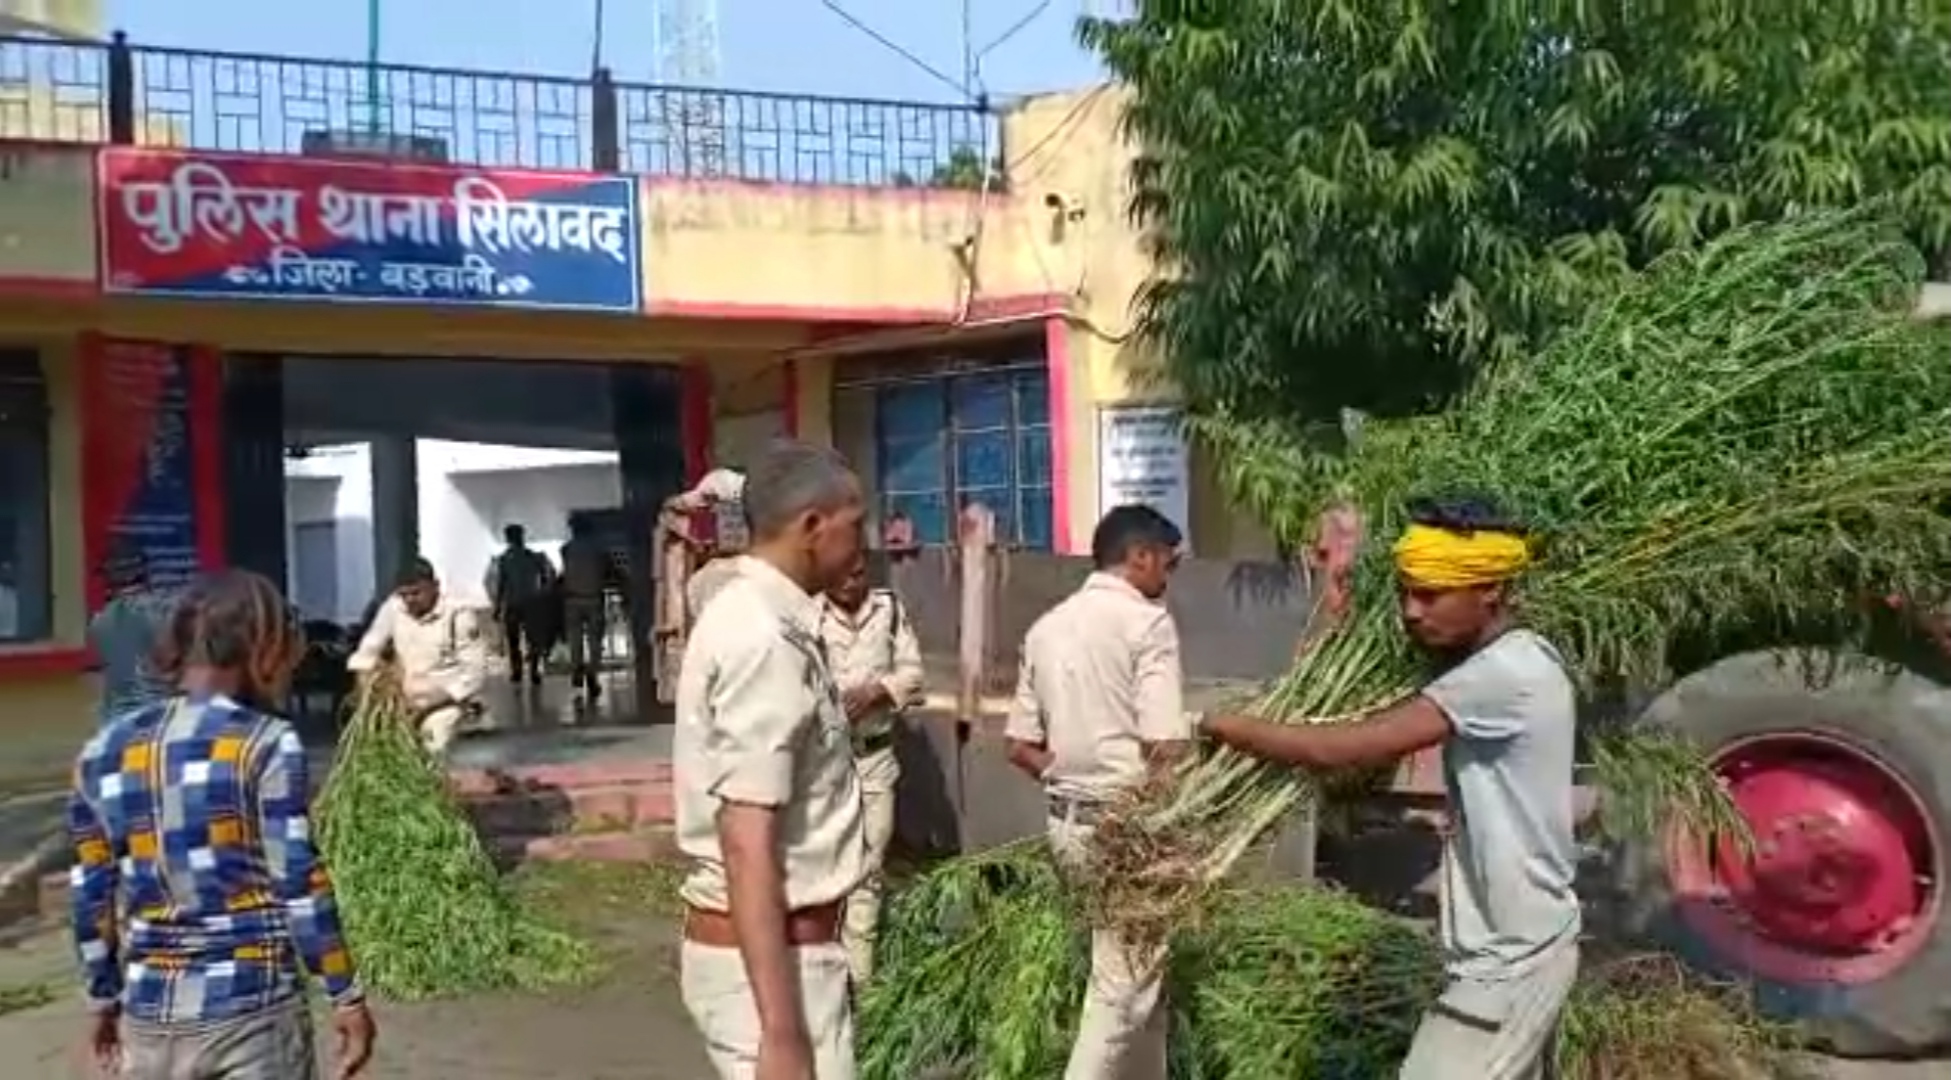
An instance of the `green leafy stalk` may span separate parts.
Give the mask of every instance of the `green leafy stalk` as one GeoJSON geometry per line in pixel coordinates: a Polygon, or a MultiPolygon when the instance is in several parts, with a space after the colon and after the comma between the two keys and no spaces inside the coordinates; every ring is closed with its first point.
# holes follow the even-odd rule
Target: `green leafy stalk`
{"type": "Polygon", "coordinates": [[[581,981],[595,971],[594,957],[584,943],[534,917],[511,894],[441,769],[420,746],[394,672],[384,671],[363,686],[318,805],[322,852],[332,873],[355,958],[368,989],[396,1001],[451,996],[475,991],[543,987],[581,981]]]}

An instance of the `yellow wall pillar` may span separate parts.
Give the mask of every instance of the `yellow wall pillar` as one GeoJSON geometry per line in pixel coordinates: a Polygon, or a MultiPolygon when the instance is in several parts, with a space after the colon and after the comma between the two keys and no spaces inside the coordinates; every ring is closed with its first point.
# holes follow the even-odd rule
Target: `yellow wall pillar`
{"type": "Polygon", "coordinates": [[[803,356],[787,360],[784,408],[788,436],[827,447],[834,445],[832,405],[833,401],[834,361],[831,356],[803,356]]]}

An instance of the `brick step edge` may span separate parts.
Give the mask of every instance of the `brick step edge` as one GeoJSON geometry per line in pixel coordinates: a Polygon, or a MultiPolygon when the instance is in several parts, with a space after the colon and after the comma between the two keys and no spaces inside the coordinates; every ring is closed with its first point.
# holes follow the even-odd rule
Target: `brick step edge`
{"type": "Polygon", "coordinates": [[[649,759],[611,762],[528,766],[503,770],[457,769],[449,771],[449,781],[456,793],[465,798],[500,795],[517,795],[529,792],[569,792],[592,789],[668,787],[673,776],[669,760],[649,759]]]}

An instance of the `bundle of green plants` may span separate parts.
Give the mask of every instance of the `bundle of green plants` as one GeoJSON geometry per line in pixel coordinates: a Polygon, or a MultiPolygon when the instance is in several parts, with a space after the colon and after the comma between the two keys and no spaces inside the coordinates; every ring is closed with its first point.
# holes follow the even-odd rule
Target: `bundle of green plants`
{"type": "Polygon", "coordinates": [[[367,988],[385,998],[409,1000],[501,989],[535,989],[582,981],[596,965],[589,947],[524,908],[513,896],[443,771],[421,745],[395,671],[383,668],[361,685],[317,807],[321,849],[332,874],[348,938],[367,988]]]}
{"type": "MultiPolygon", "coordinates": [[[[1882,626],[1873,595],[1937,596],[1950,553],[1951,377],[1939,332],[1911,317],[1924,266],[1916,251],[1872,213],[1818,214],[1734,231],[1702,248],[1664,256],[1531,358],[1489,370],[1451,411],[1401,425],[1368,425],[1332,463],[1265,428],[1221,448],[1234,488],[1285,518],[1300,519],[1334,498],[1357,505],[1379,539],[1395,535],[1411,496],[1445,491],[1487,494],[1531,528],[1540,546],[1516,597],[1521,620],[1555,643],[1588,692],[1658,687],[1697,661],[1765,644],[1848,645],[1882,626]]],[[[1096,916],[1156,933],[1212,886],[1269,827],[1318,793],[1316,778],[1218,752],[1126,806],[1098,833],[1096,916]]],[[[1334,723],[1392,703],[1422,682],[1425,669],[1396,624],[1393,571],[1386,542],[1370,542],[1356,568],[1354,617],[1310,651],[1254,707],[1260,715],[1292,723],[1334,723]]],[[[1739,819],[1706,763],[1680,743],[1620,738],[1598,760],[1608,820],[1741,836],[1739,819]]]]}
{"type": "MultiPolygon", "coordinates": [[[[1170,1074],[1174,1080],[1254,1080],[1298,1076],[1335,1080],[1370,1080],[1395,1074],[1423,1011],[1441,987],[1440,950],[1426,928],[1327,888],[1268,887],[1229,890],[1196,921],[1174,929],[1167,981],[1172,1023],[1170,1074]]],[[[1033,845],[947,863],[904,888],[891,902],[883,932],[883,960],[862,1001],[858,1038],[863,1080],[1040,1080],[1063,1073],[1088,968],[1082,922],[1050,863],[1033,845]]],[[[1568,1005],[1556,1051],[1558,1074],[1568,1080],[1737,1080],[1778,1075],[1789,1054],[1786,1030],[1760,1018],[1744,995],[1691,981],[1677,964],[1660,956],[1590,963],[1568,1005]]]]}

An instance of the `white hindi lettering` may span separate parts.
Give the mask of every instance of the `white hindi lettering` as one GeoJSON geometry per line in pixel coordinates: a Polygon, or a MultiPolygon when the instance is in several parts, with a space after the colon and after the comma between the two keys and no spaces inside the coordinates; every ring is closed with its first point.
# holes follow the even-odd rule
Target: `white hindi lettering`
{"type": "Polygon", "coordinates": [[[420,246],[436,245],[441,239],[440,199],[429,196],[349,191],[333,185],[324,185],[319,190],[321,225],[335,237],[361,244],[373,244],[398,239],[420,246]]]}
{"type": "Polygon", "coordinates": [[[482,177],[469,176],[456,183],[452,199],[456,212],[457,234],[462,246],[496,254],[506,251],[560,251],[566,248],[604,254],[621,264],[629,262],[626,209],[582,203],[546,203],[534,201],[510,201],[500,188],[482,177]]]}
{"type": "Polygon", "coordinates": [[[481,248],[492,255],[510,247],[509,224],[510,205],[505,195],[498,186],[482,177],[468,176],[454,184],[452,199],[455,208],[458,239],[463,248],[481,248]]]}
{"type": "Polygon", "coordinates": [[[356,286],[360,275],[358,264],[351,259],[314,258],[299,249],[281,246],[272,251],[268,263],[269,283],[275,286],[312,290],[329,293],[338,293],[356,286]]]}
{"type": "Polygon", "coordinates": [[[236,187],[220,167],[204,162],[191,161],[177,166],[167,181],[127,183],[120,188],[122,215],[135,226],[142,243],[157,254],[176,254],[193,235],[201,233],[222,244],[240,237],[247,225],[252,225],[274,242],[295,242],[298,238],[296,215],[300,193],[288,188],[236,187]]]}
{"type": "Polygon", "coordinates": [[[394,291],[420,296],[430,294],[461,297],[493,297],[499,294],[499,273],[489,260],[477,254],[469,254],[458,264],[388,262],[381,265],[380,278],[382,285],[394,291]]]}

